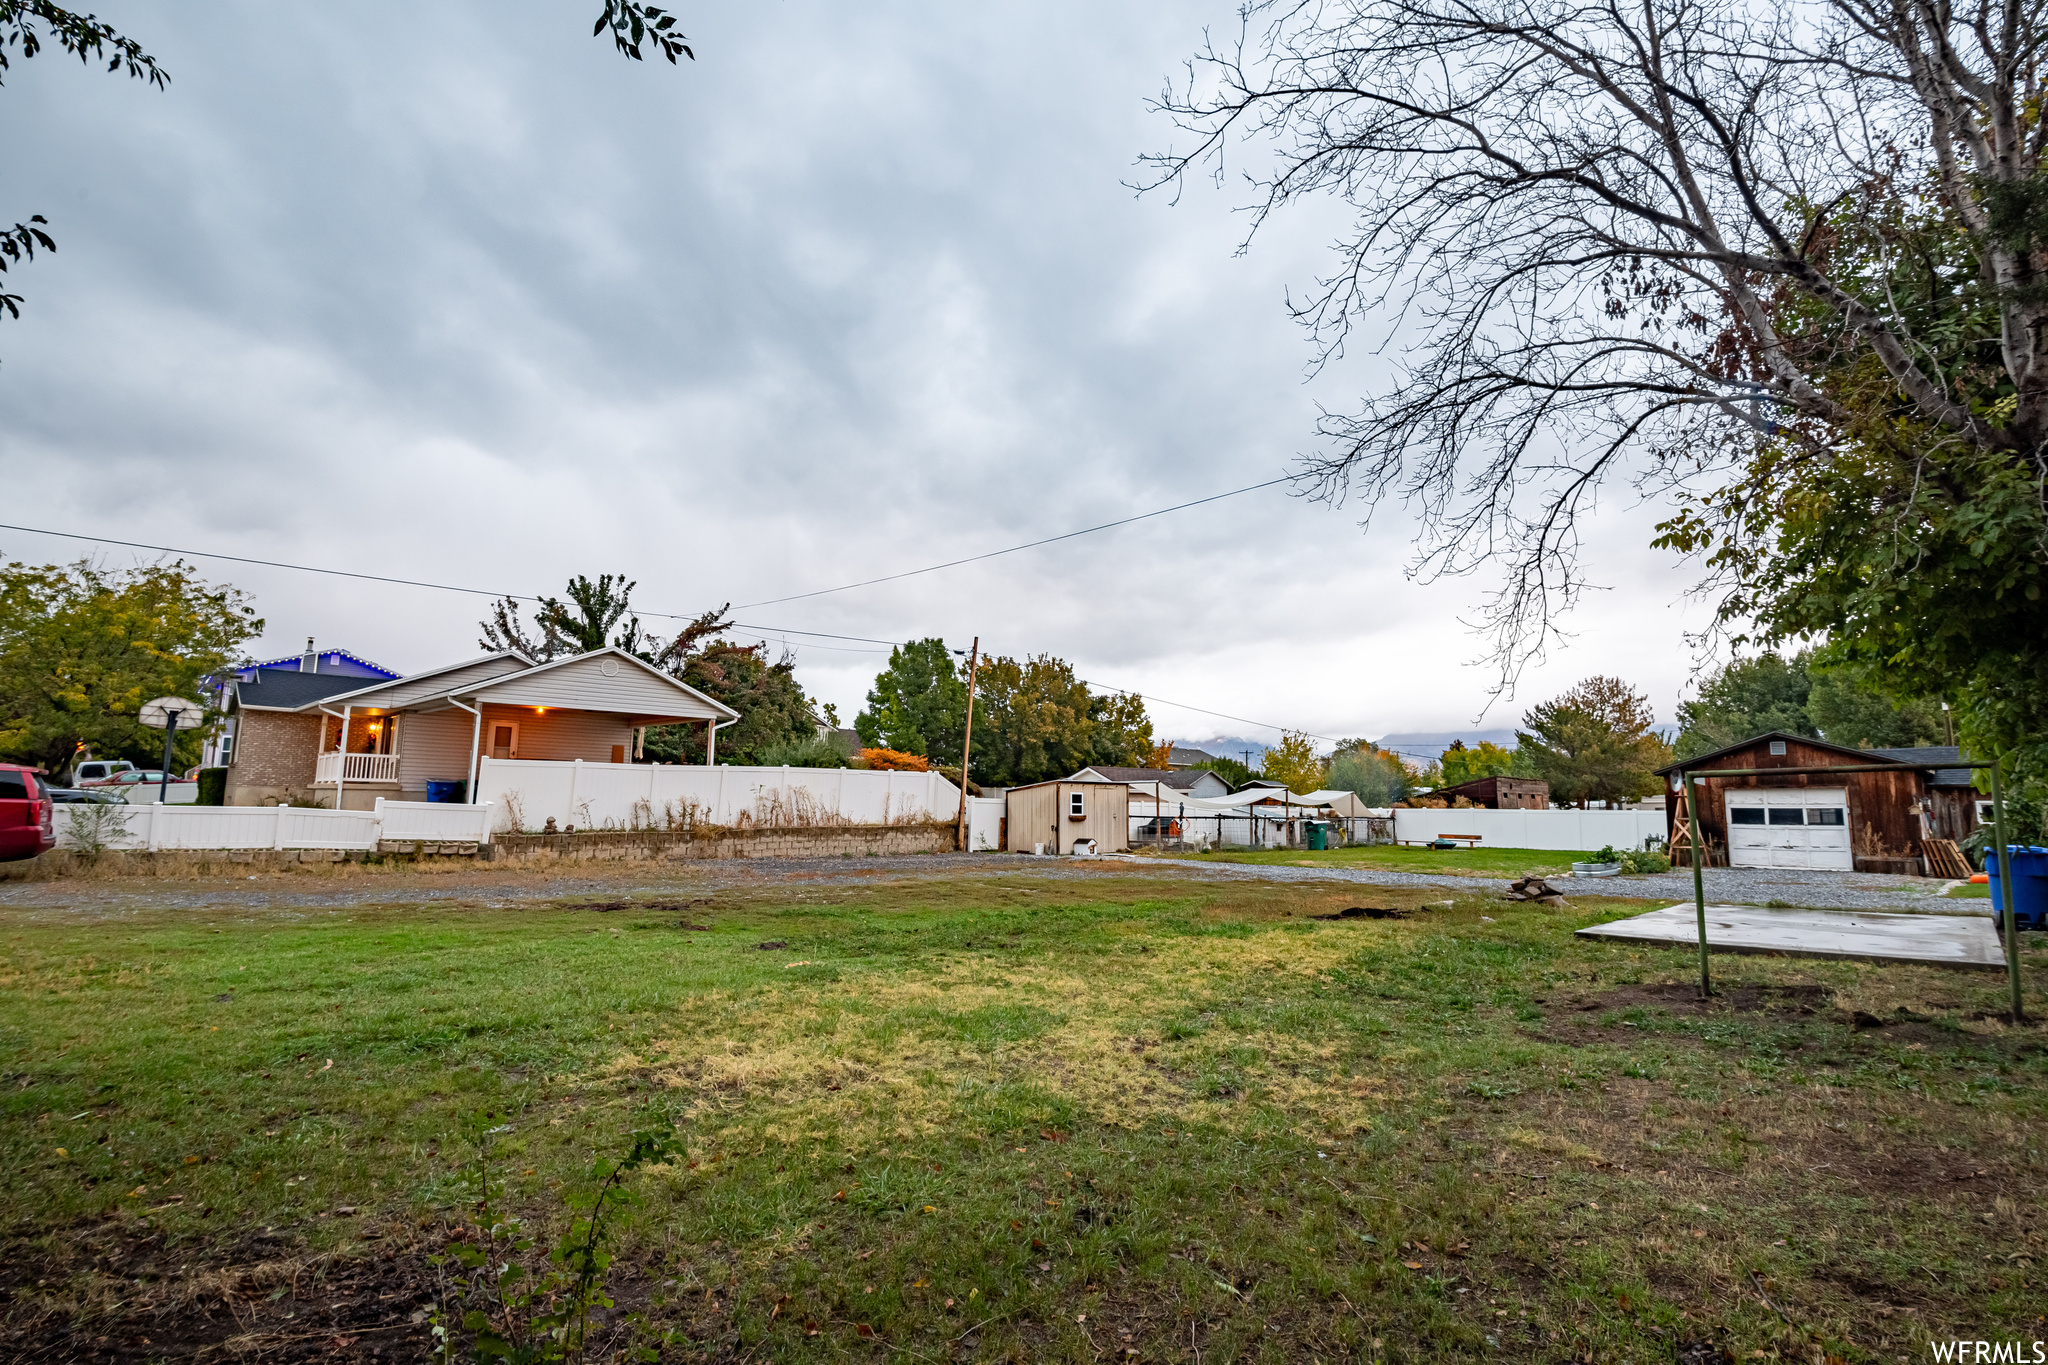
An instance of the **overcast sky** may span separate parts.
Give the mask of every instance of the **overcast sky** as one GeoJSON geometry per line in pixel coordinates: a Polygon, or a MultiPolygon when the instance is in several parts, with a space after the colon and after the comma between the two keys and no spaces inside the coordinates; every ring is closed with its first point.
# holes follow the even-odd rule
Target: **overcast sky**
{"type": "MultiPolygon", "coordinates": [[[[1313,443],[1314,414],[1385,382],[1393,360],[1364,354],[1307,382],[1308,348],[1282,304],[1326,265],[1338,207],[1285,218],[1239,258],[1241,192],[1196,184],[1177,203],[1128,191],[1135,157],[1174,139],[1145,103],[1210,26],[1232,21],[1227,0],[1131,6],[781,3],[681,10],[696,63],[630,63],[589,34],[596,3],[114,3],[99,12],[145,45],[173,77],[163,92],[46,54],[7,75],[4,221],[46,214],[61,250],[8,275],[24,318],[0,323],[0,521],[521,593],[555,592],[571,573],[625,572],[650,612],[760,602],[1011,545],[1274,478],[1313,443]]],[[[1462,728],[1482,714],[1491,678],[1467,629],[1484,582],[1409,583],[1410,529],[1291,498],[1281,487],[1091,537],[881,587],[736,611],[757,626],[894,640],[934,634],[1009,654],[1058,653],[1096,684],[1144,691],[1162,738],[1265,733],[1166,701],[1335,736],[1462,728]]],[[[1577,635],[1480,722],[1491,728],[1592,672],[1636,681],[1666,720],[1692,670],[1682,633],[1704,622],[1677,566],[1645,547],[1659,512],[1617,492],[1591,531],[1598,592],[1570,624],[1577,635]]],[[[200,561],[254,594],[276,653],[314,636],[407,672],[473,654],[485,599],[200,561]]],[[[851,717],[882,657],[869,645],[790,635],[804,686],[851,717]]],[[[78,557],[80,543],[0,531],[0,554],[40,562],[78,557]]]]}

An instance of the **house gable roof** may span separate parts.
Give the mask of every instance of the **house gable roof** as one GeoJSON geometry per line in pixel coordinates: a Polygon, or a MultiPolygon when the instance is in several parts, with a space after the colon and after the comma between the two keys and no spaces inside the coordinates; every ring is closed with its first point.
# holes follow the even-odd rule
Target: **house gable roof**
{"type": "Polygon", "coordinates": [[[473,683],[524,672],[534,667],[532,660],[515,651],[500,651],[388,681],[369,681],[347,693],[328,698],[348,704],[387,710],[404,709],[422,700],[440,696],[473,683]]]}
{"type": "Polygon", "coordinates": [[[640,715],[730,721],[740,719],[737,711],[621,649],[612,646],[561,659],[471,687],[453,688],[447,693],[505,705],[525,705],[640,715]]]}
{"type": "Polygon", "coordinates": [[[305,673],[292,670],[258,668],[250,679],[233,678],[230,683],[229,705],[232,709],[290,711],[314,707],[329,699],[360,689],[364,679],[353,675],[305,673]]]}
{"type": "Polygon", "coordinates": [[[1865,764],[1895,762],[1902,767],[1926,768],[1934,766],[1927,762],[1896,759],[1890,751],[1853,748],[1813,737],[1777,731],[1763,733],[1688,760],[1673,763],[1654,770],[1659,777],[1716,766],[1718,760],[1729,755],[1749,750],[1770,741],[1784,741],[1831,752],[1865,764]]]}
{"type": "Polygon", "coordinates": [[[1083,769],[1070,780],[1084,780],[1090,775],[1105,780],[1121,783],[1157,783],[1176,790],[1190,790],[1212,776],[1221,784],[1221,778],[1205,769],[1179,770],[1166,770],[1140,767],[1106,766],[1095,765],[1083,769]]]}

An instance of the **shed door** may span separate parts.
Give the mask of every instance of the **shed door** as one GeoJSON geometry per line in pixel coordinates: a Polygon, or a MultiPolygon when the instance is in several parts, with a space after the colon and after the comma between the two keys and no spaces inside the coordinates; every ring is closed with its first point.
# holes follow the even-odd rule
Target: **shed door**
{"type": "Polygon", "coordinates": [[[1737,867],[1767,867],[1853,870],[1845,789],[1730,790],[1725,794],[1728,817],[1730,864],[1737,867]]]}

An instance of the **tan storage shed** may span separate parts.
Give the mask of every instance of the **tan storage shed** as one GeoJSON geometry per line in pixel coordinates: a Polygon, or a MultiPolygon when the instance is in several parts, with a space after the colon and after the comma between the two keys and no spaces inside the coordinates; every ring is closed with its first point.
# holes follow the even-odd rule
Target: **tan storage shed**
{"type": "Polygon", "coordinates": [[[1032,853],[1041,845],[1047,853],[1071,855],[1078,841],[1093,839],[1097,853],[1129,850],[1129,786],[1115,782],[1065,779],[1009,788],[1006,797],[1004,850],[1010,852],[1032,853]]]}

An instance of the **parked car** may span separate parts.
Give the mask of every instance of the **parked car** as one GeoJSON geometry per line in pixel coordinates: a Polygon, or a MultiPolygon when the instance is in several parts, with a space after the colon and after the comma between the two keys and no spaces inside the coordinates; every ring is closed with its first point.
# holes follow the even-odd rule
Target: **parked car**
{"type": "Polygon", "coordinates": [[[56,843],[53,820],[53,804],[40,772],[15,765],[0,765],[0,862],[33,858],[54,847],[56,843]]]}
{"type": "Polygon", "coordinates": [[[47,791],[51,800],[58,804],[86,803],[109,804],[123,804],[124,798],[117,792],[104,789],[88,789],[49,787],[47,791]]]}
{"type": "Polygon", "coordinates": [[[71,776],[71,787],[80,788],[110,781],[121,773],[134,770],[134,764],[124,760],[108,760],[88,759],[74,764],[71,776]]]}
{"type": "MultiPolygon", "coordinates": [[[[163,786],[165,775],[162,770],[135,769],[118,774],[106,782],[95,784],[89,790],[119,793],[119,798],[131,804],[146,805],[156,802],[159,788],[163,786]]],[[[194,804],[197,800],[197,781],[172,776],[163,792],[166,804],[194,804]]]]}

